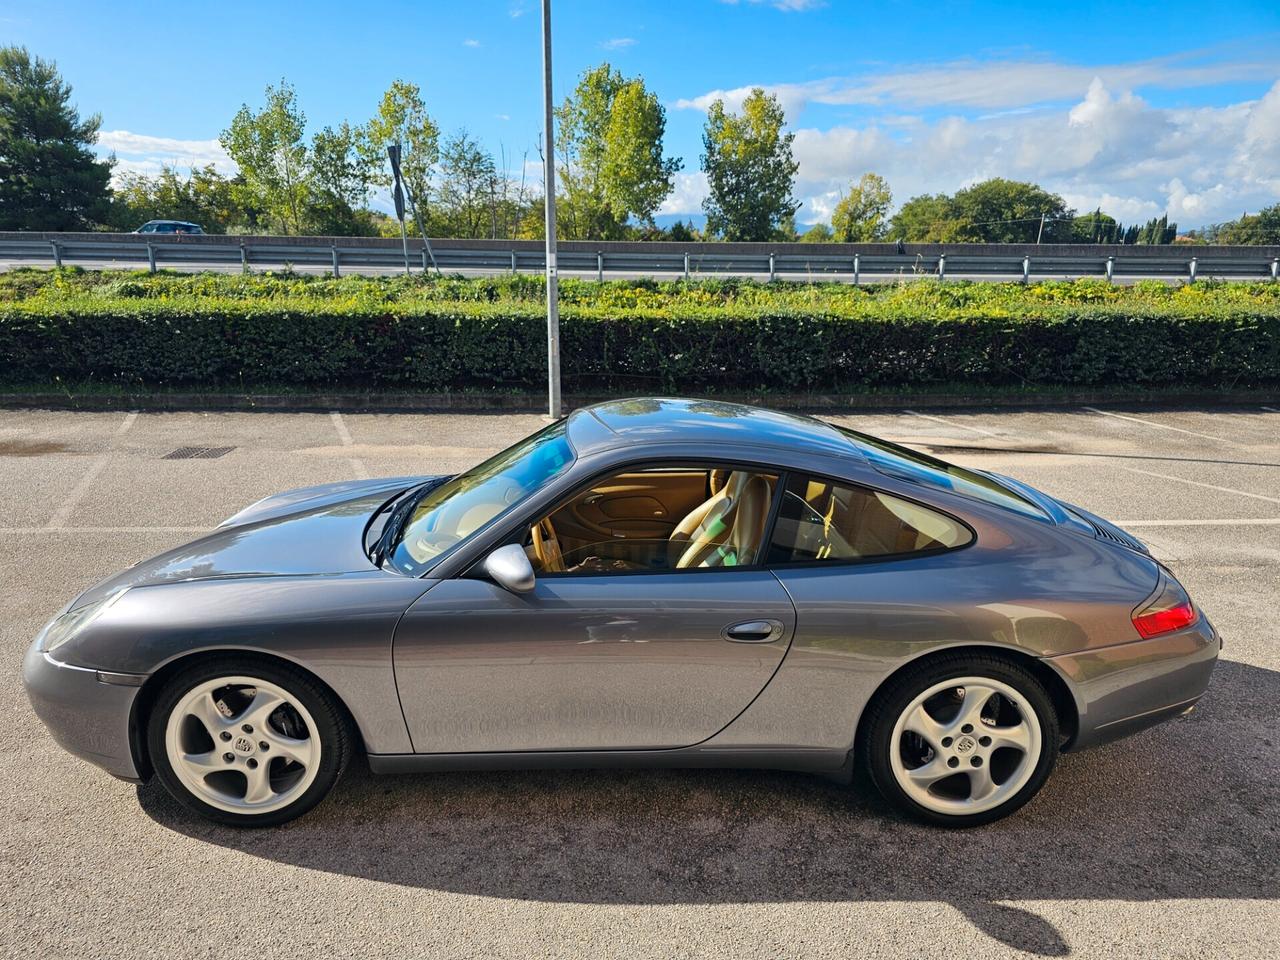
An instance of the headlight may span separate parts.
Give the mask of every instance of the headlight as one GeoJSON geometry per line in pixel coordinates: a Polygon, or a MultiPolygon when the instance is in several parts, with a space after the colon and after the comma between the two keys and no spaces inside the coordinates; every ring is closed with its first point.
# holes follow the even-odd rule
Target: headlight
{"type": "Polygon", "coordinates": [[[89,603],[69,611],[57,617],[46,625],[37,638],[37,649],[47,653],[69,641],[98,617],[128,591],[127,587],[101,600],[89,603]]]}

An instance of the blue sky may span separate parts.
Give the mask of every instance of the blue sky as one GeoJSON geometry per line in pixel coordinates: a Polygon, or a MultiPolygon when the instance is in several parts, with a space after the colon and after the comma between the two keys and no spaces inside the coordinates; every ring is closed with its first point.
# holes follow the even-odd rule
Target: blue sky
{"type": "MultiPolygon", "coordinates": [[[[698,172],[704,109],[718,95],[733,105],[754,84],[778,93],[796,138],[801,223],[824,219],[847,182],[869,169],[888,177],[898,202],[921,192],[949,192],[990,175],[1036,180],[1058,191],[1081,210],[1100,206],[1127,222],[1166,212],[1186,227],[1212,222],[1280,201],[1280,3],[1239,0],[1224,17],[1204,3],[855,3],[844,0],[667,0],[554,0],[557,97],[569,92],[581,70],[607,59],[628,75],[641,75],[668,107],[668,151],[685,160],[667,215],[695,214],[706,188],[698,172]]],[[[446,131],[465,127],[516,170],[525,154],[535,159],[540,119],[540,19],[538,0],[431,0],[358,4],[318,0],[300,3],[188,0],[184,4],[93,0],[0,1],[0,36],[57,62],[83,111],[103,114],[103,148],[115,150],[122,169],[154,170],[162,163],[226,162],[215,140],[241,103],[259,104],[264,86],[285,77],[295,85],[311,126],[366,119],[389,82],[398,77],[421,84],[433,115],[446,131]]]]}

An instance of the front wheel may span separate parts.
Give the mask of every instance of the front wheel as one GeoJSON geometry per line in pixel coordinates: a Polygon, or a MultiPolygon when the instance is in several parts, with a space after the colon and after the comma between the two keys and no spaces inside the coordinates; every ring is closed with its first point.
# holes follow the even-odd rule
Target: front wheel
{"type": "Polygon", "coordinates": [[[324,798],[340,776],[351,752],[350,724],[343,709],[330,694],[302,672],[287,666],[230,657],[201,662],[179,673],[161,691],[149,718],[148,746],[159,779],[176,800],[210,820],[234,826],[268,826],[287,822],[309,811],[324,798]]]}
{"type": "Polygon", "coordinates": [[[956,654],[933,659],[905,673],[876,695],[869,707],[860,743],[861,761],[880,792],[893,804],[918,819],[941,826],[974,826],[1003,818],[1030,800],[1046,781],[1058,756],[1059,724],[1053,705],[1042,684],[1026,669],[1000,658],[979,654],[956,654]]]}

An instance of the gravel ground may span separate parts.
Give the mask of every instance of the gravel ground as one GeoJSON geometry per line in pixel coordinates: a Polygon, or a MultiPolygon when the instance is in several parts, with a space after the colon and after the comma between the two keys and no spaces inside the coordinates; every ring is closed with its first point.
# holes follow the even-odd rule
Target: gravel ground
{"type": "Polygon", "coordinates": [[[1226,638],[1225,656],[1197,713],[1113,745],[1065,757],[1040,797],[1009,821],[967,832],[932,831],[901,821],[874,798],[808,776],[754,772],[570,772],[445,774],[380,779],[355,770],[317,811],[285,829],[245,832],[214,827],[183,812],[158,787],[125,785],[60,751],[31,712],[18,676],[21,653],[40,625],[74,593],[108,573],[189,538],[248,503],[283,488],[342,478],[460,470],[541,425],[538,416],[0,412],[0,650],[10,668],[0,672],[0,955],[8,957],[600,957],[961,957],[965,956],[1268,957],[1280,956],[1280,636],[1272,603],[1280,605],[1280,408],[1227,410],[907,411],[830,418],[1027,481],[1126,525],[1174,568],[1226,638]],[[165,454],[187,444],[235,448],[219,460],[163,460],[165,454]]]}

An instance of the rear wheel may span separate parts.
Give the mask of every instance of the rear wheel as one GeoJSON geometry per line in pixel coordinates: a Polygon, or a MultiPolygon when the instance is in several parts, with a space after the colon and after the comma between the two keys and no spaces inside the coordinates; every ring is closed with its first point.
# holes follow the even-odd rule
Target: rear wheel
{"type": "Polygon", "coordinates": [[[340,776],[351,753],[350,723],[340,704],[308,676],[287,666],[229,657],[194,664],[174,677],[160,693],[149,719],[148,742],[156,772],[166,789],[181,803],[213,821],[236,826],[267,826],[287,822],[309,811],[324,798],[340,776]]]}
{"type": "Polygon", "coordinates": [[[932,659],[905,673],[876,695],[869,707],[860,747],[862,763],[880,792],[896,806],[918,819],[944,826],[974,826],[1000,819],[1027,803],[1048,778],[1058,755],[1059,725],[1052,703],[1042,684],[1028,670],[1000,658],[981,654],[957,654],[932,659]]]}

